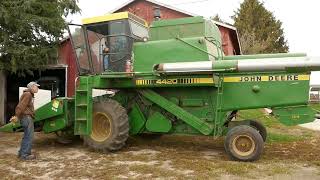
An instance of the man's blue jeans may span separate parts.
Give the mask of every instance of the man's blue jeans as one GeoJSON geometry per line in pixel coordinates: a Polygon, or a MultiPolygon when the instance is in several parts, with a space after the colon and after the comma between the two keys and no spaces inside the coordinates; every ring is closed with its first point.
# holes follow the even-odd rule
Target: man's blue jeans
{"type": "Polygon", "coordinates": [[[34,126],[33,119],[30,117],[32,116],[24,116],[20,121],[21,124],[23,128],[24,132],[24,134],[21,142],[21,146],[18,154],[20,158],[25,158],[30,155],[31,155],[32,143],[34,131],[34,126]]]}

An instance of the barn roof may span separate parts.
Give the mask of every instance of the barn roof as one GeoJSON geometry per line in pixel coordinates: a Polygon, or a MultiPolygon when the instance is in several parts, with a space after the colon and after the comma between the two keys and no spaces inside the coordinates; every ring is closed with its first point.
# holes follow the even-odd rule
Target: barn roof
{"type": "MultiPolygon", "coordinates": [[[[171,9],[175,11],[180,12],[187,15],[194,16],[199,16],[199,15],[188,12],[174,7],[160,2],[153,0],[144,0],[151,3],[156,4],[160,6],[167,7],[165,8],[171,9]]],[[[128,1],[124,3],[118,7],[110,11],[109,13],[113,13],[117,11],[125,6],[126,6],[135,1],[136,0],[128,0],[128,1]]]]}

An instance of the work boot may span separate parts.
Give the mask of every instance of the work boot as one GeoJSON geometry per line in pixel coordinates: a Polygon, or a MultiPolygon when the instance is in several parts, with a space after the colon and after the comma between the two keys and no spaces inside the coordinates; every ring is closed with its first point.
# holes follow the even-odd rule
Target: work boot
{"type": "Polygon", "coordinates": [[[25,161],[31,160],[35,160],[36,158],[36,156],[32,154],[30,155],[29,155],[22,157],[21,155],[20,159],[23,160],[27,160],[25,161]]]}

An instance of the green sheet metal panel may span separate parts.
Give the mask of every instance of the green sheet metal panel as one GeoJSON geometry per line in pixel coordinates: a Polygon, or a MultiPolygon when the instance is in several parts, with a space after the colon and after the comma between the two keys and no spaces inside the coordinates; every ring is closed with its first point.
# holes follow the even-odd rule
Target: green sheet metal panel
{"type": "Polygon", "coordinates": [[[191,99],[185,98],[187,99],[183,99],[179,102],[181,102],[180,106],[185,107],[203,107],[205,104],[203,99],[191,99]]]}
{"type": "Polygon", "coordinates": [[[5,125],[0,127],[0,132],[14,132],[15,130],[16,129],[22,126],[20,125],[19,121],[18,123],[11,123],[13,122],[9,123],[5,125]]]}
{"type": "Polygon", "coordinates": [[[183,38],[204,36],[209,37],[214,37],[216,41],[220,42],[221,45],[221,37],[219,29],[213,22],[209,20],[205,20],[203,17],[199,16],[197,17],[193,17],[174,19],[164,20],[158,21],[154,21],[150,27],[150,41],[156,41],[160,40],[173,39],[177,37],[183,38]]]}
{"type": "Polygon", "coordinates": [[[47,107],[48,110],[57,111],[56,109],[61,112],[60,114],[56,114],[56,116],[47,116],[42,113],[41,112],[42,116],[40,116],[40,109],[36,111],[36,115],[37,113],[39,114],[38,118],[36,118],[35,122],[40,121],[39,117],[40,118],[45,121],[44,122],[43,131],[46,133],[55,132],[59,130],[61,130],[67,127],[72,125],[74,118],[73,113],[74,115],[74,99],[70,98],[60,98],[58,99],[52,100],[51,105],[52,103],[52,107],[47,107]]]}
{"type": "Polygon", "coordinates": [[[185,38],[182,40],[186,42],[175,39],[164,40],[158,41],[153,41],[141,43],[136,43],[134,46],[134,72],[152,72],[155,64],[163,63],[168,62],[185,62],[202,61],[209,60],[209,55],[205,52],[207,51],[207,47],[205,43],[199,41],[202,37],[197,37],[193,38],[185,38]],[[203,51],[198,50],[202,49],[203,51]],[[191,44],[192,46],[188,45],[191,44]]]}
{"type": "Polygon", "coordinates": [[[203,17],[193,17],[189,18],[186,18],[170,20],[163,20],[154,22],[151,26],[150,31],[150,40],[147,42],[134,43],[134,72],[151,72],[155,64],[169,62],[187,62],[212,60],[221,56],[222,49],[221,36],[218,27],[210,21],[203,19],[203,17]]]}
{"type": "Polygon", "coordinates": [[[172,127],[171,121],[169,120],[160,113],[158,112],[154,112],[148,119],[146,125],[147,130],[151,132],[164,133],[166,133],[170,131],[172,127]]]}
{"type": "MultiPolygon", "coordinates": [[[[73,108],[74,108],[72,103],[74,102],[72,98],[57,98],[48,103],[41,107],[36,110],[35,115],[34,123],[40,123],[44,122],[44,126],[43,129],[46,133],[62,129],[72,124],[72,120],[68,118],[71,117],[72,119],[72,116],[68,116],[68,113],[70,113],[74,112],[73,108]],[[52,129],[48,124],[49,121],[56,121],[53,130],[52,129]],[[71,105],[68,104],[71,103],[71,105]]],[[[0,128],[0,131],[9,132],[13,132],[14,130],[21,129],[21,126],[19,122],[15,123],[10,123],[0,128]]]]}
{"type": "Polygon", "coordinates": [[[210,124],[189,112],[187,110],[180,107],[176,105],[167,99],[169,97],[162,96],[159,94],[149,89],[145,89],[143,90],[139,90],[139,91],[144,97],[152,102],[153,102],[163,109],[167,111],[178,118],[179,119],[183,121],[199,131],[205,135],[209,135],[212,131],[213,129],[212,124],[210,124]]]}
{"type": "Polygon", "coordinates": [[[134,135],[140,133],[143,129],[145,126],[146,120],[138,105],[135,103],[132,108],[131,112],[128,114],[129,116],[130,135],[134,135]]]}
{"type": "MultiPolygon", "coordinates": [[[[308,55],[304,53],[277,53],[275,54],[262,54],[246,55],[229,56],[226,56],[222,59],[225,60],[236,60],[253,59],[257,59],[274,58],[281,58],[296,57],[305,57],[308,55]]],[[[278,59],[280,60],[282,59],[278,59]]]]}
{"type": "Polygon", "coordinates": [[[64,104],[65,104],[63,99],[55,99],[48,103],[36,110],[35,115],[35,121],[39,121],[45,119],[46,119],[60,115],[62,115],[64,112],[64,104]]]}
{"type": "Polygon", "coordinates": [[[279,121],[285,125],[290,126],[306,123],[312,122],[316,119],[315,118],[316,111],[312,109],[308,106],[294,106],[290,107],[276,108],[271,109],[273,110],[273,114],[279,119],[279,121]]]}
{"type": "Polygon", "coordinates": [[[213,87],[193,87],[189,86],[191,87],[180,87],[162,88],[154,89],[154,91],[169,100],[174,99],[178,99],[178,105],[176,102],[175,104],[187,111],[191,114],[207,122],[209,122],[213,121],[215,97],[216,91],[217,88],[213,87]]]}
{"type": "Polygon", "coordinates": [[[55,132],[59,130],[61,130],[65,128],[67,124],[67,120],[65,116],[61,116],[60,118],[56,117],[51,119],[46,120],[43,127],[43,131],[46,133],[55,132]]]}
{"type": "Polygon", "coordinates": [[[223,110],[231,110],[250,109],[266,107],[273,107],[290,106],[306,104],[308,103],[309,85],[309,74],[301,74],[279,73],[265,74],[261,73],[257,74],[251,73],[252,74],[240,75],[232,75],[224,77],[223,98],[223,110]]]}
{"type": "Polygon", "coordinates": [[[204,26],[205,20],[201,17],[190,17],[192,18],[188,18],[172,19],[168,20],[154,21],[152,25],[150,27],[150,41],[157,41],[162,40],[173,39],[177,37],[183,38],[204,36],[205,34],[205,24],[204,26]]]}

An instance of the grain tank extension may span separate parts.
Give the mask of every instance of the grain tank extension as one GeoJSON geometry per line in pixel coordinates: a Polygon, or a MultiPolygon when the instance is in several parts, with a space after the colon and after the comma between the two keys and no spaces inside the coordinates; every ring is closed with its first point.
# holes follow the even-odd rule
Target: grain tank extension
{"type": "MultiPolygon", "coordinates": [[[[231,159],[243,161],[254,161],[260,157],[267,135],[266,128],[258,122],[253,120],[235,121],[236,114],[240,110],[260,108],[271,108],[280,122],[286,125],[295,125],[313,121],[316,114],[308,105],[310,72],[320,70],[320,59],[308,57],[304,54],[272,54],[229,56],[223,55],[221,37],[218,29],[214,23],[201,17],[197,17],[169,20],[158,20],[148,26],[144,20],[130,13],[125,12],[85,19],[82,25],[76,25],[75,32],[70,33],[79,72],[75,96],[71,98],[58,98],[37,110],[35,124],[41,128],[46,133],[56,133],[63,137],[81,135],[86,144],[92,148],[105,152],[118,150],[122,148],[130,135],[151,134],[171,134],[202,135],[215,137],[225,136],[225,150],[231,159]],[[93,97],[93,89],[100,89],[107,90],[107,95],[93,97]]],[[[0,129],[4,131],[15,131],[20,129],[20,124],[8,124],[0,129]]]]}

